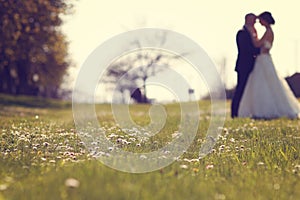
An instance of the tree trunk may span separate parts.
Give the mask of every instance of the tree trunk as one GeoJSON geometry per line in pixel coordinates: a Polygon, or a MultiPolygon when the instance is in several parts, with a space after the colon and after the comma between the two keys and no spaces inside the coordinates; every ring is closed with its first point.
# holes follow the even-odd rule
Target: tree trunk
{"type": "Polygon", "coordinates": [[[143,103],[148,103],[147,95],[146,86],[146,79],[148,78],[143,78],[143,87],[144,93],[142,97],[143,97],[143,103]]]}
{"type": "Polygon", "coordinates": [[[11,75],[9,66],[5,66],[3,70],[0,75],[1,84],[0,88],[0,92],[5,93],[11,94],[15,94],[16,90],[16,83],[14,79],[11,75]]]}
{"type": "Polygon", "coordinates": [[[20,60],[17,64],[17,69],[18,79],[19,81],[17,85],[16,92],[17,95],[28,94],[30,90],[27,78],[27,67],[28,63],[24,60],[20,60]]]}

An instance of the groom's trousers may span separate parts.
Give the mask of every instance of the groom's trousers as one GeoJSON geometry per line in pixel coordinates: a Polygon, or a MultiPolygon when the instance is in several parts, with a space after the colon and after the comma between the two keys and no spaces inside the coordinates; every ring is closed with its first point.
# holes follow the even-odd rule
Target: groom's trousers
{"type": "Polygon", "coordinates": [[[241,99],[243,95],[244,90],[246,86],[247,81],[250,73],[244,73],[238,72],[237,83],[237,84],[233,99],[232,98],[231,111],[231,118],[238,117],[238,111],[241,99]]]}

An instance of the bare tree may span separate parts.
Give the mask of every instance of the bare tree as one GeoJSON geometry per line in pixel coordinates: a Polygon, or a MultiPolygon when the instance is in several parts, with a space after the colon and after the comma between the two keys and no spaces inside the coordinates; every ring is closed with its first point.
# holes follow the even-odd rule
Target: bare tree
{"type": "Polygon", "coordinates": [[[137,50],[129,53],[121,57],[113,62],[108,68],[104,77],[101,81],[109,84],[117,89],[122,94],[124,100],[124,95],[126,91],[130,91],[130,96],[138,103],[148,103],[150,102],[147,96],[147,91],[146,82],[149,78],[154,76],[170,67],[171,61],[179,58],[183,55],[175,55],[163,49],[163,45],[164,45],[167,39],[167,33],[159,36],[159,46],[161,46],[161,49],[153,48],[142,48],[141,42],[138,40],[133,41],[132,44],[136,46],[137,50]]]}

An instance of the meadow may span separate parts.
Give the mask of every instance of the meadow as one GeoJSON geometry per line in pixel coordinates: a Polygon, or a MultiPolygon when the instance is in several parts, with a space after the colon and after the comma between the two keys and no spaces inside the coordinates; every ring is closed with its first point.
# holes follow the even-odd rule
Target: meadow
{"type": "MultiPolygon", "coordinates": [[[[199,116],[200,124],[195,138],[186,152],[170,165],[161,169],[151,172],[138,174],[121,172],[108,167],[100,162],[86,147],[77,134],[72,115],[72,105],[68,102],[64,102],[26,97],[14,97],[1,95],[0,102],[0,200],[7,199],[17,200],[22,199],[90,199],[190,199],[224,200],[228,199],[263,200],[268,199],[293,200],[300,199],[300,120],[292,120],[284,118],[272,120],[232,119],[228,115],[223,126],[216,144],[211,152],[202,159],[198,159],[199,150],[210,121],[210,101],[198,101],[201,112],[199,116]]],[[[105,133],[110,140],[126,150],[145,152],[160,148],[174,137],[180,115],[177,104],[164,104],[167,113],[171,113],[162,132],[145,141],[140,141],[123,133],[114,121],[109,104],[96,105],[96,110],[99,122],[105,129],[105,133]]],[[[137,124],[144,125],[149,123],[148,111],[150,105],[132,105],[130,111],[132,118],[137,124]]],[[[229,113],[230,101],[227,101],[227,108],[229,113]]]]}

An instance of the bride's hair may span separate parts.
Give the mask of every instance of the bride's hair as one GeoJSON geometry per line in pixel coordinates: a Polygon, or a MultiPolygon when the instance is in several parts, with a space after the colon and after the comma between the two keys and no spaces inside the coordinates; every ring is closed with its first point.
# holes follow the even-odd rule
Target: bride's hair
{"type": "Polygon", "coordinates": [[[267,23],[271,24],[275,24],[275,21],[271,13],[266,11],[262,13],[258,16],[258,17],[266,21],[267,23]]]}

